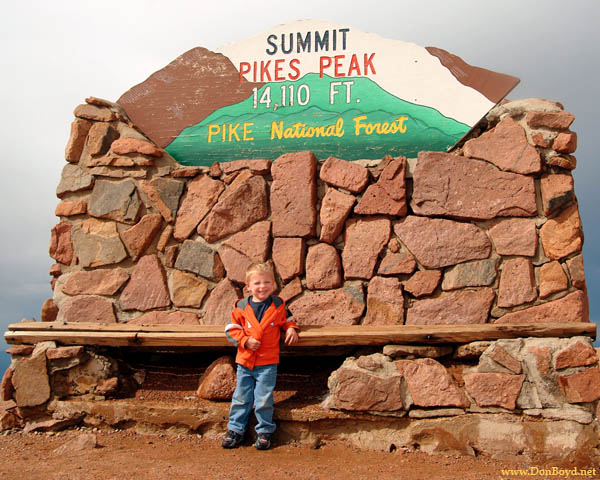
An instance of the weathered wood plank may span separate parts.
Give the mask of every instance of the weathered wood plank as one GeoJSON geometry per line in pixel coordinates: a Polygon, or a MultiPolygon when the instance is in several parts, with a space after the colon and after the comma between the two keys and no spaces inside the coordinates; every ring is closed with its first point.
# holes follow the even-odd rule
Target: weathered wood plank
{"type": "MultiPolygon", "coordinates": [[[[299,346],[383,345],[387,344],[420,343],[430,344],[443,343],[466,343],[479,340],[493,340],[505,338],[536,337],[568,337],[580,335],[596,337],[596,325],[592,323],[538,323],[517,325],[497,324],[471,325],[402,326],[343,326],[303,327],[300,336],[299,346]]],[[[69,329],[74,325],[54,325],[50,328],[40,328],[45,324],[39,323],[39,329],[20,329],[14,328],[6,332],[4,336],[8,344],[32,344],[42,341],[53,340],[61,344],[73,344],[111,346],[180,347],[229,346],[223,331],[223,327],[205,326],[186,326],[187,331],[173,331],[173,326],[159,327],[163,330],[143,331],[138,328],[136,331],[126,330],[124,325],[114,324],[110,330],[104,324],[101,328],[82,330],[69,329]]],[[[25,324],[14,324],[9,327],[14,327],[25,324]]]]}

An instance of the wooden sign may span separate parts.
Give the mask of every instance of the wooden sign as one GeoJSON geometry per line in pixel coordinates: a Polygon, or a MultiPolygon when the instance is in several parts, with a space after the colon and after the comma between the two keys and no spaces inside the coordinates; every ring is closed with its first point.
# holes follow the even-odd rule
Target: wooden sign
{"type": "Polygon", "coordinates": [[[420,150],[446,151],[454,145],[519,82],[517,78],[472,66],[443,50],[384,38],[349,27],[322,21],[300,21],[278,27],[248,40],[223,46],[215,52],[199,47],[186,52],[168,65],[125,93],[118,101],[136,125],[157,144],[165,149],[182,165],[211,165],[214,161],[225,162],[239,159],[264,158],[273,160],[284,153],[311,149],[319,159],[334,156],[347,160],[378,159],[387,154],[415,157],[420,150]]]}

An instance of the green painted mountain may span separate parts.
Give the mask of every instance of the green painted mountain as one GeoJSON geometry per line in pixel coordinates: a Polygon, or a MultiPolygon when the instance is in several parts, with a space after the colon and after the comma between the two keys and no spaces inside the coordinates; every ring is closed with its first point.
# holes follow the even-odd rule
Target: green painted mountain
{"type": "Polygon", "coordinates": [[[264,158],[273,160],[283,153],[310,150],[319,158],[334,156],[348,160],[380,158],[387,154],[415,157],[420,150],[445,151],[461,139],[469,130],[469,126],[444,116],[434,109],[410,103],[389,94],[370,79],[361,77],[336,79],[326,76],[320,78],[318,74],[309,74],[294,82],[267,83],[242,102],[219,109],[197,124],[184,129],[165,149],[182,165],[210,165],[215,161],[223,162],[248,158],[264,158]]]}

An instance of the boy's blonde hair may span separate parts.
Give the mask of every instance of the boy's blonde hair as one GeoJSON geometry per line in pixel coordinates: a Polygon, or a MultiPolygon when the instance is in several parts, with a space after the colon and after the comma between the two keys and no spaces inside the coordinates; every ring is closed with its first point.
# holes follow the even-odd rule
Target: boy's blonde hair
{"type": "Polygon", "coordinates": [[[263,263],[254,263],[249,266],[246,271],[245,279],[247,285],[251,276],[255,274],[269,274],[275,281],[273,266],[271,262],[265,262],[263,263]]]}

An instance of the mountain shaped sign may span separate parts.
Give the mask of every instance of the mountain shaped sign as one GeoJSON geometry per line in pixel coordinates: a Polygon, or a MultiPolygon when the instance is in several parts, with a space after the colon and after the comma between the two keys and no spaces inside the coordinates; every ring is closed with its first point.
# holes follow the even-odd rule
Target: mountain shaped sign
{"type": "Polygon", "coordinates": [[[215,53],[200,47],[190,50],[122,95],[118,102],[141,130],[183,165],[211,165],[214,161],[225,162],[239,159],[264,158],[273,160],[283,153],[310,150],[319,158],[334,156],[347,160],[378,159],[386,155],[415,157],[420,150],[446,151],[462,139],[479,120],[519,83],[517,78],[468,65],[459,58],[443,50],[385,38],[331,22],[305,20],[280,26],[250,39],[221,47],[215,53]]]}

